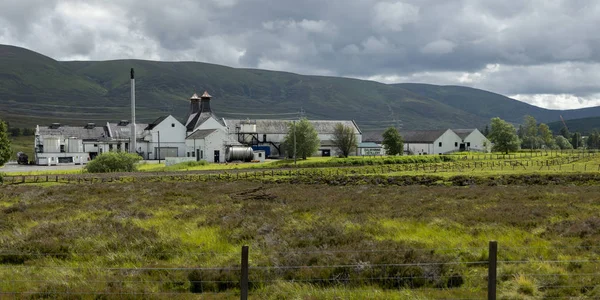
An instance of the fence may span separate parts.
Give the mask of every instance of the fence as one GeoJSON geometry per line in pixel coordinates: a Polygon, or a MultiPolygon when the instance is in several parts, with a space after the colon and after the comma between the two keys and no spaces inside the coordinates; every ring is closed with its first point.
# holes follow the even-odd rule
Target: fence
{"type": "MultiPolygon", "coordinates": [[[[484,252],[484,248],[378,250],[342,250],[290,251],[285,255],[319,257],[313,263],[296,265],[280,265],[275,262],[264,265],[254,264],[248,246],[242,246],[239,264],[223,267],[111,267],[60,265],[38,265],[0,264],[0,298],[36,297],[55,298],[106,297],[145,298],[152,297],[191,298],[197,295],[207,298],[229,299],[234,298],[246,299],[250,296],[262,299],[281,292],[283,297],[309,291],[334,294],[341,298],[349,298],[374,290],[383,295],[400,291],[408,295],[450,299],[495,299],[499,293],[516,293],[524,297],[537,295],[547,299],[557,299],[578,296],[597,297],[600,275],[597,271],[600,260],[590,259],[555,259],[548,257],[538,257],[534,248],[502,248],[494,241],[490,241],[486,252],[467,260],[453,258],[449,253],[484,252]],[[437,253],[438,261],[411,261],[411,257],[419,253],[437,253]],[[355,258],[345,263],[323,263],[339,255],[355,258]],[[377,256],[383,258],[377,263],[370,263],[359,258],[377,256]],[[530,256],[511,258],[516,249],[530,256]],[[399,261],[384,259],[391,256],[399,261]],[[502,255],[503,250],[512,255],[502,255]],[[512,283],[519,285],[511,288],[512,283]],[[519,269],[514,266],[526,266],[519,269]],[[534,282],[532,287],[528,282],[534,282]]],[[[25,253],[0,253],[0,257],[5,261],[8,255],[25,255],[25,253]]],[[[54,257],[59,253],[36,253],[41,257],[54,257]]],[[[590,249],[576,249],[583,252],[590,249]]]]}

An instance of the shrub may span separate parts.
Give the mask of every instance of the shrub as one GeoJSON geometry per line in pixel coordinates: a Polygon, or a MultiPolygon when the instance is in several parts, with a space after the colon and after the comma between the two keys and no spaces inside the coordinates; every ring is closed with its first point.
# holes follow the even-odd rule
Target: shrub
{"type": "Polygon", "coordinates": [[[86,165],[86,170],[91,173],[123,172],[131,172],[136,170],[136,163],[142,159],[139,155],[130,153],[122,152],[105,152],[97,157],[86,165]]]}

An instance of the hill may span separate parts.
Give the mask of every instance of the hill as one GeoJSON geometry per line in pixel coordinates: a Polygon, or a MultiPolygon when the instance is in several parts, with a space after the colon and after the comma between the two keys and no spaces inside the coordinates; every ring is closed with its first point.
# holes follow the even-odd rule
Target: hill
{"type": "MultiPolygon", "coordinates": [[[[566,125],[570,132],[580,132],[583,136],[588,135],[594,130],[600,130],[600,117],[589,117],[591,118],[586,118],[565,120],[566,125]]],[[[551,122],[547,124],[552,131],[556,134],[564,127],[562,121],[557,121],[555,122],[551,122]]]]}
{"type": "Polygon", "coordinates": [[[195,91],[208,90],[213,96],[213,107],[219,116],[235,118],[268,118],[295,117],[302,109],[308,118],[339,119],[354,119],[364,131],[380,129],[393,125],[400,125],[405,129],[426,129],[452,127],[483,127],[494,115],[516,123],[529,113],[542,122],[556,121],[560,114],[569,118],[600,116],[600,108],[563,111],[554,111],[533,106],[490,92],[458,86],[440,86],[421,84],[390,84],[347,78],[299,75],[291,73],[251,69],[239,69],[199,62],[162,62],[138,60],[86,61],[60,62],[26,49],[0,44],[0,118],[10,121],[13,126],[30,126],[55,122],[79,124],[129,118],[129,68],[136,68],[137,116],[141,122],[148,122],[161,115],[171,114],[182,120],[187,113],[189,96],[195,91]]]}

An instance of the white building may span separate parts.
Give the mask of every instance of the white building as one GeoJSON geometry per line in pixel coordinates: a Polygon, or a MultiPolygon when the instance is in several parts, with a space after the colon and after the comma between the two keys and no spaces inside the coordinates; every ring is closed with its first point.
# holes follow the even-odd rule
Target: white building
{"type": "MultiPolygon", "coordinates": [[[[408,154],[420,155],[445,154],[462,151],[470,151],[489,152],[491,148],[491,143],[478,129],[446,129],[444,130],[434,130],[404,131],[400,132],[404,142],[404,152],[408,154]]],[[[382,148],[381,153],[385,152],[382,146],[383,137],[381,133],[370,133],[363,136],[363,141],[373,143],[382,148]]],[[[363,155],[372,155],[377,152],[372,144],[363,143],[365,149],[360,153],[363,155]]]]}
{"type": "MultiPolygon", "coordinates": [[[[195,140],[199,144],[199,137],[204,135],[204,133],[193,136],[196,131],[214,129],[222,130],[227,133],[227,137],[222,137],[221,149],[213,149],[209,158],[216,159],[215,151],[219,150],[222,156],[225,152],[225,147],[233,145],[244,145],[252,147],[256,150],[265,151],[265,155],[272,157],[282,157],[286,155],[280,146],[288,132],[291,120],[265,119],[222,119],[217,117],[210,107],[211,96],[206,92],[199,98],[195,93],[190,99],[190,113],[187,119],[186,126],[188,136],[186,143],[188,151],[190,151],[190,143],[195,140]]],[[[320,147],[315,156],[326,156],[337,155],[338,151],[332,142],[335,126],[340,123],[353,129],[357,137],[357,142],[361,143],[362,133],[354,121],[343,120],[339,121],[327,120],[309,120],[317,132],[321,143],[320,147]]]]}
{"type": "MultiPolygon", "coordinates": [[[[205,91],[199,98],[195,93],[190,99],[190,111],[184,125],[172,116],[163,116],[148,124],[136,123],[136,130],[132,134],[130,121],[125,120],[115,123],[108,122],[103,126],[96,126],[93,122],[83,126],[67,126],[56,123],[49,126],[36,126],[35,158],[37,163],[45,165],[70,164],[83,164],[101,153],[112,151],[124,151],[129,152],[132,139],[136,139],[137,149],[134,150],[145,159],[164,159],[168,157],[194,157],[198,160],[205,160],[209,162],[224,162],[227,148],[231,146],[247,146],[261,152],[261,156],[282,157],[287,154],[280,148],[288,131],[290,120],[239,120],[218,118],[210,108],[211,96],[205,91]]],[[[321,143],[319,150],[313,155],[322,156],[338,155],[338,149],[332,144],[334,129],[338,123],[353,128],[359,144],[362,140],[362,133],[354,121],[310,120],[317,132],[321,143]]]]}

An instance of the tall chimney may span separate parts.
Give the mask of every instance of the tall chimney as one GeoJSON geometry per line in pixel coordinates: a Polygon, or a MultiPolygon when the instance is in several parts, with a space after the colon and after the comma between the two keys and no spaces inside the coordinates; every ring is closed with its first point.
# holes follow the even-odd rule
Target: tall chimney
{"type": "Polygon", "coordinates": [[[130,72],[131,76],[131,132],[130,149],[129,149],[131,153],[136,153],[137,150],[136,131],[135,106],[135,85],[134,70],[132,67],[130,72]]]}

